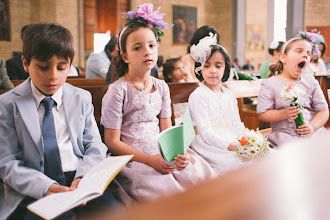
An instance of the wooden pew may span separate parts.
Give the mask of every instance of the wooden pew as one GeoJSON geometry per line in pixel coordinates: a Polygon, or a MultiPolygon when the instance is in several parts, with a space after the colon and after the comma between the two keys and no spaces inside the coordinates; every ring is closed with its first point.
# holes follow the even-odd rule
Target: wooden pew
{"type": "Polygon", "coordinates": [[[0,90],[0,95],[1,95],[11,90],[9,89],[2,89],[4,90],[0,90]]]}
{"type": "MultiPolygon", "coordinates": [[[[105,78],[77,78],[73,77],[75,78],[67,78],[66,82],[72,85],[77,87],[88,86],[100,86],[105,85],[105,78]]],[[[19,85],[20,84],[26,80],[11,80],[15,87],[19,85]]]]}
{"type": "Polygon", "coordinates": [[[92,103],[94,107],[94,113],[95,119],[99,129],[102,139],[103,140],[104,129],[102,125],[101,127],[100,121],[101,117],[102,99],[108,88],[108,86],[104,85],[100,86],[81,86],[80,88],[84,89],[90,92],[92,96],[92,103]]]}
{"type": "MultiPolygon", "coordinates": [[[[256,112],[256,106],[251,104],[249,105],[243,103],[243,97],[258,96],[260,88],[261,82],[237,81],[230,81],[232,82],[227,82],[222,85],[232,90],[236,97],[238,102],[239,113],[242,121],[247,128],[252,129],[257,129],[255,128],[264,129],[270,127],[270,123],[267,123],[260,121],[256,112]]],[[[173,125],[175,125],[173,104],[188,102],[189,95],[198,87],[198,83],[168,83],[170,90],[171,104],[172,112],[172,116],[171,120],[173,125]]]]}
{"type": "Polygon", "coordinates": [[[172,123],[172,125],[175,125],[174,111],[173,104],[182,103],[188,102],[189,95],[198,87],[198,83],[196,82],[194,83],[168,83],[168,84],[170,91],[171,103],[172,115],[171,119],[172,123]]]}

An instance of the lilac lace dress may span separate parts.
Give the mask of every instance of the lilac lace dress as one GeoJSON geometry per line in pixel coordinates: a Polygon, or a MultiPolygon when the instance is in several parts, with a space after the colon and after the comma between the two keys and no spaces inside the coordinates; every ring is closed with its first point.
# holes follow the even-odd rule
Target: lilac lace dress
{"type": "MultiPolygon", "coordinates": [[[[286,108],[290,105],[288,103],[284,103],[280,97],[279,93],[283,88],[287,88],[290,84],[293,86],[297,86],[303,89],[306,93],[305,97],[302,99],[300,104],[302,108],[302,111],[305,123],[309,123],[313,118],[317,112],[328,108],[328,105],[326,101],[323,93],[317,80],[311,75],[303,74],[299,80],[293,83],[285,82],[275,76],[263,80],[261,87],[260,93],[258,99],[257,112],[258,114],[263,113],[271,109],[277,109],[277,110],[286,108]]],[[[271,123],[272,131],[271,133],[265,133],[274,148],[278,146],[294,140],[301,137],[296,131],[295,121],[290,119],[285,120],[271,123]]],[[[317,135],[326,131],[325,127],[321,127],[311,135],[317,135]]]]}
{"type": "MultiPolygon", "coordinates": [[[[159,122],[159,118],[170,118],[171,114],[169,90],[167,85],[164,81],[153,78],[153,82],[155,91],[152,93],[146,93],[138,91],[130,87],[122,78],[110,85],[102,101],[102,112],[101,123],[105,128],[116,129],[120,129],[121,133],[121,141],[142,152],[153,155],[160,154],[158,146],[159,122]]],[[[182,191],[192,185],[202,181],[216,176],[214,170],[200,157],[190,149],[188,151],[191,157],[189,165],[180,171],[175,171],[174,173],[165,175],[160,173],[153,168],[145,164],[134,161],[128,163],[116,178],[128,195],[135,200],[139,200],[152,199],[182,191]]]]}
{"type": "Polygon", "coordinates": [[[248,164],[248,162],[243,162],[234,152],[227,149],[230,143],[232,143],[238,140],[238,136],[244,132],[244,124],[241,122],[238,110],[236,98],[230,90],[222,86],[221,86],[223,93],[215,93],[207,87],[204,83],[200,83],[200,86],[189,96],[189,106],[193,123],[198,128],[198,133],[191,145],[194,151],[204,158],[214,169],[218,175],[224,174],[224,173],[237,168],[244,164],[248,164]]]}

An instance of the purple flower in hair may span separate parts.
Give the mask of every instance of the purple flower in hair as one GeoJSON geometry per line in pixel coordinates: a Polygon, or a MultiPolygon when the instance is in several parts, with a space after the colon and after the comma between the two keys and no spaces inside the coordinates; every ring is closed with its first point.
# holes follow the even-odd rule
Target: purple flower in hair
{"type": "Polygon", "coordinates": [[[317,41],[317,35],[313,33],[307,32],[306,31],[306,36],[311,43],[316,43],[317,41]]]}
{"type": "Polygon", "coordinates": [[[169,29],[167,28],[172,27],[175,25],[173,24],[169,24],[163,21],[157,21],[153,24],[156,26],[160,28],[161,29],[169,29]]]}
{"type": "Polygon", "coordinates": [[[166,29],[174,26],[173,24],[169,24],[163,21],[164,17],[164,14],[160,13],[159,9],[155,11],[153,9],[153,4],[151,3],[145,3],[143,4],[138,6],[138,10],[136,12],[135,10],[126,12],[121,14],[128,22],[125,25],[126,27],[134,23],[143,22],[147,22],[153,30],[157,37],[158,40],[160,36],[164,36],[164,33],[160,30],[162,29],[166,29]]]}
{"type": "Polygon", "coordinates": [[[129,12],[122,13],[121,16],[122,16],[126,19],[132,19],[136,18],[136,11],[127,11],[129,12]]]}
{"type": "Polygon", "coordinates": [[[321,53],[318,47],[316,45],[314,48],[313,46],[312,53],[313,54],[314,54],[318,56],[319,57],[321,57],[321,53]]]}
{"type": "Polygon", "coordinates": [[[163,14],[158,11],[159,10],[153,11],[153,4],[149,3],[145,3],[143,4],[138,6],[138,9],[136,13],[136,17],[140,17],[147,21],[152,27],[154,27],[154,23],[157,22],[163,21],[163,14]]]}

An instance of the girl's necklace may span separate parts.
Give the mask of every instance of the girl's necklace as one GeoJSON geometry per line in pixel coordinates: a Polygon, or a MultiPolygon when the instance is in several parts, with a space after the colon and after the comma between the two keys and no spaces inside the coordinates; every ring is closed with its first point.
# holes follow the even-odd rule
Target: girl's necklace
{"type": "Polygon", "coordinates": [[[142,92],[146,89],[150,81],[150,77],[151,78],[150,76],[147,81],[144,86],[144,87],[138,85],[132,80],[133,83],[137,90],[141,91],[142,92]]]}

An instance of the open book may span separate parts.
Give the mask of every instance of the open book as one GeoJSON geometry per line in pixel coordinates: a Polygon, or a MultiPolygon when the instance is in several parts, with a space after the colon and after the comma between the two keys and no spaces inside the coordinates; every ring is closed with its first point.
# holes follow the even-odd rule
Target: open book
{"type": "Polygon", "coordinates": [[[83,177],[78,186],[74,191],[53,194],[42,198],[35,202],[31,204],[27,207],[30,211],[46,219],[52,219],[69,210],[85,202],[93,199],[102,195],[109,184],[112,180],[129,161],[134,155],[127,155],[125,156],[112,156],[105,159],[93,168],[83,177]]]}
{"type": "Polygon", "coordinates": [[[159,138],[159,145],[162,156],[165,162],[169,163],[174,167],[172,162],[173,162],[175,156],[179,155],[185,155],[186,152],[191,142],[192,142],[196,135],[190,114],[189,107],[188,107],[183,117],[183,124],[179,125],[176,125],[166,129],[160,133],[159,138]]]}

